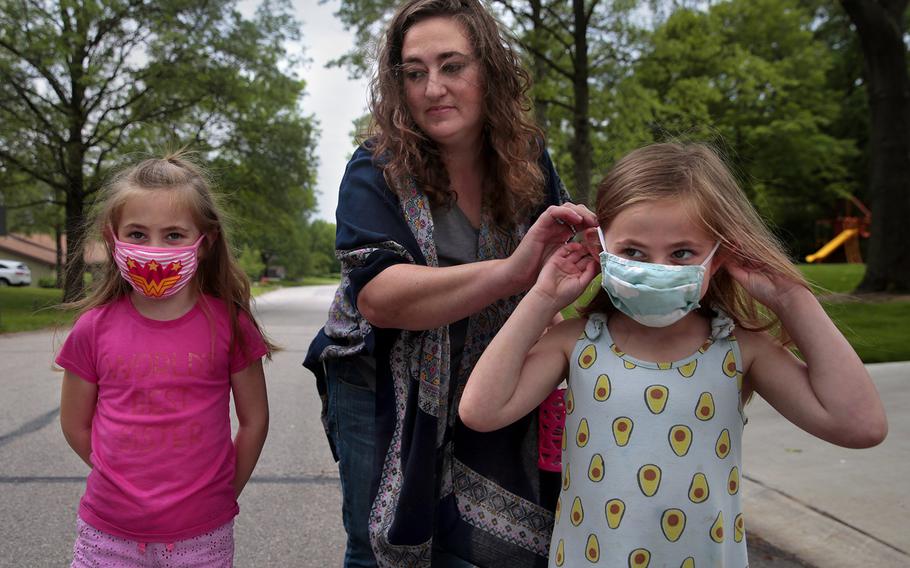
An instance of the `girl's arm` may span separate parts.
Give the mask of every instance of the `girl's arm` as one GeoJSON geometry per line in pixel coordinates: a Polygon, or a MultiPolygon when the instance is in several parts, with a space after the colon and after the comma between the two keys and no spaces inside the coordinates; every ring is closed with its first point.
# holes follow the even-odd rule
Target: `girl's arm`
{"type": "Polygon", "coordinates": [[[788,350],[764,333],[737,333],[751,363],[747,376],[750,385],[786,418],[809,433],[837,445],[853,448],[871,447],[881,442],[887,434],[887,421],[879,395],[861,360],[809,290],[798,284],[773,280],[759,274],[728,266],[730,273],[758,300],[774,311],[805,359],[801,361],[788,350]]]}
{"type": "Polygon", "coordinates": [[[95,410],[97,398],[97,384],[89,382],[65,369],[61,392],[60,419],[61,427],[65,438],[70,446],[81,459],[90,467],[92,421],[95,410]]]}
{"type": "Polygon", "coordinates": [[[269,412],[265,380],[261,360],[257,360],[246,368],[231,375],[231,385],[239,426],[234,442],[236,453],[236,467],[234,481],[235,495],[239,496],[251,476],[259,457],[267,436],[269,421],[269,412]]]}
{"type": "Polygon", "coordinates": [[[579,244],[573,243],[554,253],[541,272],[538,282],[527,294],[484,352],[473,370],[461,399],[459,411],[462,422],[470,428],[480,431],[491,431],[513,423],[539,405],[566,375],[568,356],[584,325],[584,320],[575,319],[562,322],[543,334],[560,310],[579,296],[596,273],[596,265],[579,244]]]}
{"type": "Polygon", "coordinates": [[[449,267],[430,267],[406,264],[397,264],[384,269],[364,286],[357,297],[357,307],[366,320],[376,327],[415,330],[431,329],[457,321],[476,313],[495,301],[526,290],[533,284],[541,267],[555,246],[560,245],[573,234],[568,225],[576,226],[579,230],[596,225],[596,217],[582,205],[567,204],[560,206],[550,206],[536,221],[510,258],[484,261],[449,267]]]}

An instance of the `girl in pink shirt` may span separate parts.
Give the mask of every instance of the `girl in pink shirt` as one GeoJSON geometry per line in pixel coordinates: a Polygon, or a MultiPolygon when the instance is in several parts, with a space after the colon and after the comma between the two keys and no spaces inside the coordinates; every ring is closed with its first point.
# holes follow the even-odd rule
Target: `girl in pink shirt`
{"type": "Polygon", "coordinates": [[[231,566],[233,561],[233,518],[238,512],[237,498],[249,479],[263,447],[268,427],[268,404],[261,358],[272,350],[250,312],[250,285],[230,253],[218,208],[204,172],[180,153],[159,159],[149,159],[119,173],[106,188],[93,223],[110,257],[91,295],[77,304],[80,314],[56,360],[64,370],[60,423],[69,445],[91,468],[79,509],[72,567],[95,566],[231,566]],[[232,393],[240,427],[231,440],[230,401],[232,393]]]}

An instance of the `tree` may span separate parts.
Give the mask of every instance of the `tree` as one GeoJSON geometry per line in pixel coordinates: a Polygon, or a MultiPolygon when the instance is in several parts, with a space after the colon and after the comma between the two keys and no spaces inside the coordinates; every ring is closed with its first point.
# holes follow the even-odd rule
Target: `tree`
{"type": "Polygon", "coordinates": [[[297,96],[296,90],[290,90],[282,97],[265,99],[255,98],[255,104],[246,105],[233,121],[233,129],[211,160],[213,170],[223,191],[227,193],[234,226],[233,237],[237,245],[257,250],[265,269],[276,264],[283,265],[293,276],[308,272],[307,218],[316,208],[314,192],[318,162],[315,152],[317,134],[312,120],[294,111],[294,100],[297,96]]]}
{"type": "MultiPolygon", "coordinates": [[[[281,70],[287,58],[283,43],[298,36],[286,2],[266,2],[251,21],[241,17],[232,0],[189,3],[173,0],[154,2],[139,0],[59,0],[3,0],[0,15],[0,158],[3,168],[20,173],[51,188],[53,196],[62,198],[68,242],[64,300],[76,300],[82,293],[84,213],[104,181],[108,168],[133,152],[187,144],[218,151],[222,146],[243,144],[230,136],[238,122],[255,108],[283,108],[283,116],[296,116],[296,104],[304,84],[281,70]]],[[[258,187],[269,191],[269,180],[258,187]]]]}
{"type": "Polygon", "coordinates": [[[814,219],[827,214],[829,204],[851,188],[847,164],[856,154],[853,140],[837,137],[830,131],[842,111],[839,94],[830,87],[828,73],[834,64],[828,47],[814,36],[812,15],[799,7],[797,0],[734,0],[711,6],[708,10],[677,9],[655,30],[649,46],[623,90],[621,104],[632,103],[623,117],[608,127],[613,148],[620,154],[641,143],[641,130],[649,130],[652,141],[678,137],[719,142],[741,178],[745,189],[761,211],[787,234],[787,239],[800,253],[813,246],[814,219]]]}
{"type": "Polygon", "coordinates": [[[825,44],[832,57],[833,64],[828,73],[828,85],[836,93],[840,113],[829,129],[833,136],[854,141],[857,150],[854,156],[846,162],[849,180],[844,189],[864,201],[868,200],[867,189],[869,122],[869,110],[865,85],[862,51],[858,36],[852,29],[849,18],[838,3],[832,3],[827,0],[801,0],[800,4],[811,14],[815,37],[825,44]]]}
{"type": "Polygon", "coordinates": [[[341,272],[340,262],[335,256],[335,233],[336,229],[335,224],[323,220],[317,219],[312,222],[308,228],[310,236],[313,273],[317,275],[322,275],[337,274],[341,272]]]}
{"type": "Polygon", "coordinates": [[[640,28],[634,24],[631,13],[639,4],[633,0],[531,0],[524,2],[517,0],[494,0],[492,5],[499,10],[501,18],[512,32],[525,54],[534,79],[535,118],[547,129],[548,140],[556,155],[559,171],[571,171],[569,184],[574,200],[585,203],[592,201],[591,189],[596,158],[606,144],[602,136],[602,129],[612,108],[610,94],[624,74],[640,45],[640,28]]]}
{"type": "Polygon", "coordinates": [[[870,115],[869,138],[869,187],[872,215],[871,235],[868,246],[865,276],[859,287],[860,291],[910,292],[910,226],[907,221],[910,216],[910,78],[907,65],[905,36],[908,0],[841,0],[841,4],[852,22],[860,39],[865,65],[865,75],[870,115]]]}
{"type": "MultiPolygon", "coordinates": [[[[382,39],[387,23],[394,13],[400,2],[396,0],[341,0],[339,8],[335,15],[345,25],[346,29],[354,32],[353,46],[351,50],[330,63],[330,65],[346,67],[351,75],[358,78],[369,76],[373,66],[373,57],[378,50],[378,42],[382,39]]],[[[329,0],[320,0],[322,4],[329,0]]]]}

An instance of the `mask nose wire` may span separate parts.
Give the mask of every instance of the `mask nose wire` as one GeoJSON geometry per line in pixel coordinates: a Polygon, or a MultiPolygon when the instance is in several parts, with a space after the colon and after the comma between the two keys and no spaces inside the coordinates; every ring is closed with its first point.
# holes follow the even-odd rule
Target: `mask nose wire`
{"type": "Polygon", "coordinates": [[[606,252],[606,248],[604,235],[601,228],[598,225],[597,230],[597,232],[599,239],[601,245],[604,252],[606,252]]]}

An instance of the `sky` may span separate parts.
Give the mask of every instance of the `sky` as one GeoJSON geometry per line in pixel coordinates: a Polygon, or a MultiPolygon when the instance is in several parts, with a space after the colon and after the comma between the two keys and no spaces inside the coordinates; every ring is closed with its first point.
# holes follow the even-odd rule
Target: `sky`
{"type": "Polygon", "coordinates": [[[334,223],[338,189],[345,166],[354,149],[350,134],[353,128],[352,121],[366,113],[367,103],[367,80],[349,80],[346,68],[324,68],[327,62],[345,53],[353,43],[353,34],[347,32],[333,14],[339,8],[340,0],[333,0],[323,3],[313,0],[293,0],[297,19],[302,22],[302,40],[304,52],[309,61],[300,74],[306,82],[306,94],[302,102],[303,112],[314,116],[319,123],[320,134],[315,154],[319,159],[317,190],[317,209],[315,217],[334,223]]]}

